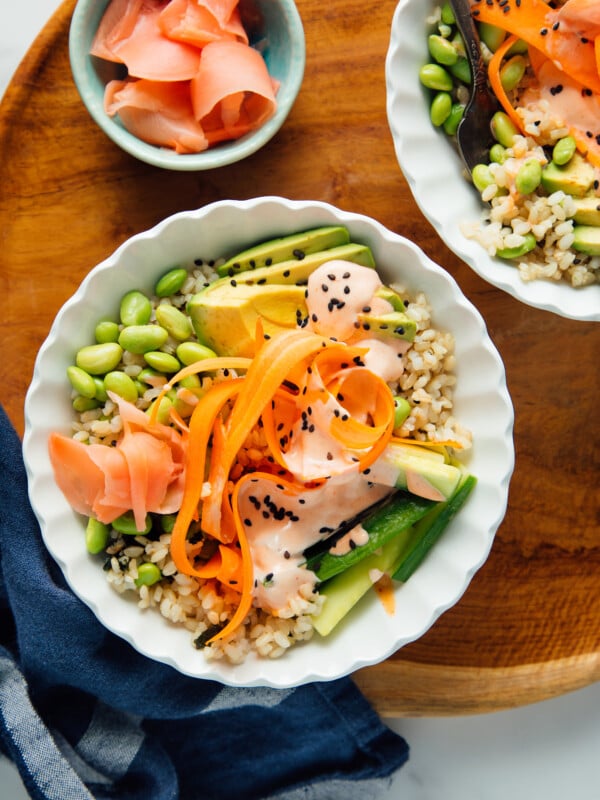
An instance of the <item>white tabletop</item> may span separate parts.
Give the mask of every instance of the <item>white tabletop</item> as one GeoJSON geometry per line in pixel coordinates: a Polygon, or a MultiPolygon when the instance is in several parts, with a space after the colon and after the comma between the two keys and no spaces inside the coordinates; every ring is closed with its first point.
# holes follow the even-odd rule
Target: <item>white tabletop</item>
{"type": "MultiPolygon", "coordinates": [[[[401,719],[387,721],[392,728],[405,737],[411,748],[410,760],[393,781],[388,792],[381,800],[539,800],[600,800],[600,682],[587,688],[549,701],[509,711],[474,717],[401,719]]],[[[18,2],[3,0],[3,22],[0,28],[0,97],[30,44],[59,4],[59,0],[22,0],[18,2]]],[[[24,800],[28,797],[12,765],[0,759],[0,797],[12,800],[24,800]]]]}

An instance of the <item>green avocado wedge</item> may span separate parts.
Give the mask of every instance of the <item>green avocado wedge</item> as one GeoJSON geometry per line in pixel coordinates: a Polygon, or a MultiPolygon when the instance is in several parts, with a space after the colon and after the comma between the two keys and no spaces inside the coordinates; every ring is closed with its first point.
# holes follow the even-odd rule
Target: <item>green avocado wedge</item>
{"type": "Polygon", "coordinates": [[[233,276],[245,271],[273,265],[282,261],[297,260],[302,260],[309,254],[346,244],[350,241],[349,231],[343,226],[323,226],[260,243],[235,255],[216,269],[220,276],[233,276]]]}

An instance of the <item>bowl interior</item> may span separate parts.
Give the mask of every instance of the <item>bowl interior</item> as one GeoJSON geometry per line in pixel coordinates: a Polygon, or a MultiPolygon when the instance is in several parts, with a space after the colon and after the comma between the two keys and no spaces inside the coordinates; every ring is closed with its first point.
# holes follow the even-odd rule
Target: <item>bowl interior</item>
{"type": "Polygon", "coordinates": [[[301,87],[305,65],[305,38],[301,19],[293,0],[252,0],[253,17],[260,21],[250,32],[250,44],[259,46],[271,76],[279,82],[276,113],[259,128],[236,140],[225,142],[199,154],[181,154],[146,143],[128,132],[117,117],[111,118],[104,111],[104,88],[107,82],[116,78],[124,78],[124,66],[102,61],[89,53],[96,30],[110,0],[78,0],[72,18],[69,35],[69,55],[73,78],[79,93],[91,116],[109,138],[131,155],[155,166],[177,170],[199,170],[215,168],[233,163],[254,153],[268,142],[282,126],[291,109],[301,87]]]}
{"type": "Polygon", "coordinates": [[[465,298],[450,275],[427,258],[417,246],[366,217],[339,210],[325,203],[267,198],[244,201],[221,201],[198,210],[174,215],[150,230],[133,237],[89,273],[78,290],[60,311],[38,355],[33,380],[26,399],[24,449],[32,506],[39,519],[45,544],[60,565],[69,584],[106,627],[129,641],[137,650],[188,675],[240,686],[261,685],[287,687],[314,680],[330,680],[384,659],[400,647],[422,635],[442,613],[461,597],[476,570],[486,559],[497,528],[504,516],[514,459],[512,440],[513,413],[502,363],[477,310],[465,298]],[[188,631],[169,625],[158,613],[141,613],[135,604],[109,587],[99,563],[84,550],[84,520],[72,511],[54,483],[47,451],[47,440],[51,430],[69,432],[72,412],[65,372],[79,346],[90,342],[97,318],[116,312],[122,295],[133,287],[149,290],[165,269],[201,256],[207,259],[227,255],[255,242],[325,224],[347,224],[353,239],[371,246],[379,272],[385,281],[401,281],[410,292],[425,291],[432,305],[436,327],[454,332],[458,365],[455,415],[473,433],[475,444],[467,463],[479,482],[467,505],[411,580],[395,589],[396,613],[388,616],[376,598],[367,598],[333,635],[291,648],[282,659],[270,660],[251,657],[239,666],[207,661],[191,644],[188,631]]]}
{"type": "Polygon", "coordinates": [[[420,209],[449,248],[486,281],[532,307],[543,309],[564,317],[583,320],[600,320],[600,284],[575,289],[566,283],[547,280],[523,281],[515,267],[503,260],[489,255],[482,246],[461,234],[461,223],[479,221],[483,210],[480,199],[464,176],[462,162],[449,138],[440,130],[432,125],[429,115],[429,97],[418,77],[419,67],[431,60],[427,46],[427,34],[432,30],[426,19],[438,4],[433,0],[403,0],[396,7],[392,22],[390,40],[386,61],[387,114],[398,162],[420,209]]]}

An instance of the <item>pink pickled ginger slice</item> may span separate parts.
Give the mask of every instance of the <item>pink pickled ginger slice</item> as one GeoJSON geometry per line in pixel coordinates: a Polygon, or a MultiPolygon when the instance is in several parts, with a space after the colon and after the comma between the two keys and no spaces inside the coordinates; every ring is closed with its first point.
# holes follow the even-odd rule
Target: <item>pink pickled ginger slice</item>
{"type": "Polygon", "coordinates": [[[210,42],[225,38],[248,43],[248,38],[241,21],[239,10],[235,7],[229,19],[222,25],[219,20],[207,7],[193,0],[173,0],[163,9],[159,17],[158,22],[162,32],[171,39],[202,47],[210,42]]]}
{"type": "Polygon", "coordinates": [[[239,125],[249,130],[258,127],[275,113],[276,107],[275,91],[276,87],[269,74],[264,60],[259,52],[241,42],[222,40],[207,45],[203,50],[199,70],[191,82],[191,95],[195,118],[201,122],[210,117],[210,128],[222,127],[226,133],[239,125]],[[217,125],[213,111],[222,103],[221,126],[217,125]],[[239,103],[240,92],[244,94],[243,102],[239,103]]]}
{"type": "Polygon", "coordinates": [[[104,104],[106,112],[111,116],[118,115],[126,129],[135,136],[148,143],[159,146],[171,148],[180,154],[201,152],[210,145],[202,127],[194,117],[188,82],[163,83],[144,80],[110,81],[106,87],[104,104]]]}
{"type": "Polygon", "coordinates": [[[91,48],[91,54],[109,60],[125,64],[130,76],[157,81],[175,81],[188,80],[197,72],[200,59],[199,49],[183,42],[173,40],[164,35],[159,25],[159,17],[167,4],[162,0],[112,0],[101,22],[91,48]]]}

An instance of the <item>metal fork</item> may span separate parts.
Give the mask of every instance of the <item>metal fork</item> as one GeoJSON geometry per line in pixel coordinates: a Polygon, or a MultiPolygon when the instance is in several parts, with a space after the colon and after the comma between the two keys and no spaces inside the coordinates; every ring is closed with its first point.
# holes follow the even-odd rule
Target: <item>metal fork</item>
{"type": "Polygon", "coordinates": [[[449,0],[455,16],[457,26],[464,40],[467,58],[470,65],[472,78],[471,93],[456,134],[459,153],[470,172],[476,164],[488,162],[488,149],[493,142],[490,126],[490,118],[499,107],[499,103],[489,87],[487,79],[487,69],[481,54],[480,42],[475,23],[471,14],[470,0],[449,0]]]}

